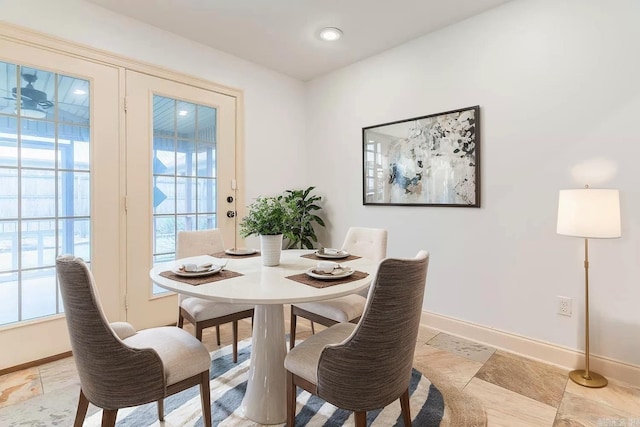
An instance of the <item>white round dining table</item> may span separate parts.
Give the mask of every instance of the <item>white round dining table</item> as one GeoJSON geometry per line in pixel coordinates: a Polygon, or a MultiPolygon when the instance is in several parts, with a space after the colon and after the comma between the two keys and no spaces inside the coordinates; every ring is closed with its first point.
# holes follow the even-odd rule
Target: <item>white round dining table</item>
{"type": "Polygon", "coordinates": [[[279,266],[265,267],[260,256],[222,259],[204,255],[157,265],[150,270],[150,279],[160,287],[183,294],[220,302],[255,305],[252,339],[252,348],[248,383],[241,407],[246,417],[261,424],[278,424],[286,421],[286,372],[283,364],[287,349],[285,341],[284,314],[283,305],[329,299],[354,293],[369,286],[377,270],[378,263],[365,258],[359,258],[351,261],[333,260],[356,270],[368,273],[368,277],[346,283],[318,288],[292,280],[286,277],[302,273],[318,264],[318,260],[306,258],[301,255],[312,254],[314,250],[283,250],[279,266]],[[164,277],[159,274],[187,262],[201,264],[212,262],[219,265],[227,261],[225,269],[239,273],[240,276],[198,285],[193,285],[164,277]]]}

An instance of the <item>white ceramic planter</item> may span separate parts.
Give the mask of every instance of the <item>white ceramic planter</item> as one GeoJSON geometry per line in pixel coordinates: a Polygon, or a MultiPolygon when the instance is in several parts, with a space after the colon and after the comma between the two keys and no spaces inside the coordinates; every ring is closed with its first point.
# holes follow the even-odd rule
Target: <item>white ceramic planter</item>
{"type": "Polygon", "coordinates": [[[260,235],[261,250],[261,254],[264,266],[275,266],[279,265],[282,248],[283,237],[282,233],[278,235],[260,235]]]}

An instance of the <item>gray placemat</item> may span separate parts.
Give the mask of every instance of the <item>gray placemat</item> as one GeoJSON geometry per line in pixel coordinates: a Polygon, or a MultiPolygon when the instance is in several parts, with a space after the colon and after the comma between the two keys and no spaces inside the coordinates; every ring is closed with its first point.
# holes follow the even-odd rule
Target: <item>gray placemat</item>
{"type": "Polygon", "coordinates": [[[360,280],[366,278],[369,274],[365,272],[355,271],[354,273],[347,277],[339,279],[330,279],[326,280],[313,278],[304,273],[288,276],[286,278],[297,282],[317,288],[324,288],[336,285],[347,283],[354,281],[360,280]]]}
{"type": "Polygon", "coordinates": [[[344,262],[354,260],[361,258],[360,256],[354,255],[350,255],[346,257],[342,258],[323,258],[318,256],[314,253],[310,253],[312,254],[301,255],[301,258],[302,257],[315,260],[323,261],[327,261],[344,262]]]}
{"type": "Polygon", "coordinates": [[[233,271],[226,269],[216,273],[209,275],[194,277],[188,277],[180,276],[176,274],[171,271],[165,271],[160,273],[159,275],[166,278],[177,281],[185,283],[192,285],[198,285],[202,284],[215,282],[235,277],[242,276],[243,274],[233,271]]]}
{"type": "Polygon", "coordinates": [[[256,257],[261,256],[261,255],[260,251],[255,252],[257,253],[246,255],[232,255],[225,253],[227,252],[221,251],[223,252],[217,252],[209,255],[218,258],[240,259],[256,257]]]}

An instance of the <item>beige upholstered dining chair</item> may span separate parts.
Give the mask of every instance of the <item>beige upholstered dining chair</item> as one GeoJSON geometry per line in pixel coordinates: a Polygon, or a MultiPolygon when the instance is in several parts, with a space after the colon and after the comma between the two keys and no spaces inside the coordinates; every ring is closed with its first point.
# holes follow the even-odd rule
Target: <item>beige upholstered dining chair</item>
{"type": "MultiPolygon", "coordinates": [[[[182,328],[185,319],[194,325],[196,338],[202,342],[202,330],[215,325],[217,344],[220,345],[220,325],[231,322],[233,337],[233,361],[237,363],[238,320],[254,316],[254,307],[250,305],[243,305],[217,302],[195,297],[179,295],[178,327],[182,328]]],[[[211,254],[224,251],[224,245],[221,231],[217,229],[207,229],[209,230],[186,231],[180,231],[177,236],[176,255],[177,259],[200,255],[211,254]]]]}
{"type": "MultiPolygon", "coordinates": [[[[295,304],[291,306],[290,325],[290,348],[295,347],[297,317],[303,317],[311,321],[312,332],[315,333],[314,322],[328,327],[341,322],[348,322],[357,323],[361,316],[365,305],[368,288],[359,293],[322,301],[295,304]]],[[[380,261],[386,256],[387,248],[387,230],[377,228],[351,227],[347,232],[342,248],[351,254],[361,256],[376,261],[380,261]]]]}
{"type": "Polygon", "coordinates": [[[429,258],[428,252],[420,251],[413,259],[389,258],[382,260],[371,287],[363,315],[357,325],[350,323],[337,324],[310,337],[289,351],[285,359],[285,367],[287,371],[287,427],[295,427],[296,385],[338,407],[355,412],[356,427],[366,427],[366,412],[385,407],[396,399],[400,400],[404,424],[411,427],[411,420],[408,391],[425,287],[429,258]]]}
{"type": "Polygon", "coordinates": [[[200,385],[201,403],[205,426],[211,426],[211,415],[209,373],[211,358],[203,344],[186,332],[176,327],[158,327],[136,332],[132,325],[125,322],[108,323],[102,310],[92,274],[83,260],[70,255],[62,255],[55,260],[74,359],[80,379],[81,388],[74,426],[81,427],[87,412],[89,402],[103,409],[102,426],[114,426],[119,409],[157,401],[159,421],[164,419],[164,398],[196,385],[200,385]]]}

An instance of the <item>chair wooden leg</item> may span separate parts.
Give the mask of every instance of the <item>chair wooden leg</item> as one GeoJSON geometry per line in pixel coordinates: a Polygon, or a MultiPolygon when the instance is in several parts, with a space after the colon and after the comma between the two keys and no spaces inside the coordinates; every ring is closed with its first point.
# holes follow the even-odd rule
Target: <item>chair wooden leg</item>
{"type": "Polygon", "coordinates": [[[406,427],[411,427],[412,425],[410,410],[409,392],[407,388],[400,397],[400,402],[404,425],[406,427]]]}
{"type": "Polygon", "coordinates": [[[237,364],[238,352],[238,322],[239,321],[235,320],[232,322],[233,348],[233,362],[237,364]]]}
{"type": "Polygon", "coordinates": [[[115,424],[118,410],[111,410],[103,409],[102,423],[101,426],[104,427],[115,427],[115,424]]]}
{"type": "Polygon", "coordinates": [[[312,334],[315,334],[315,330],[314,323],[315,322],[311,321],[311,326],[312,334]]]}
{"type": "Polygon", "coordinates": [[[291,309],[290,322],[290,349],[293,349],[295,345],[296,332],[297,320],[297,316],[293,314],[293,309],[291,309]]]}
{"type": "Polygon", "coordinates": [[[220,336],[220,326],[218,325],[216,325],[216,333],[217,345],[219,346],[221,345],[220,336]]]}
{"type": "Polygon", "coordinates": [[[200,386],[201,402],[204,424],[205,427],[211,427],[212,425],[211,410],[210,393],[209,374],[208,370],[201,373],[201,381],[200,386]]]}
{"type": "Polygon", "coordinates": [[[75,419],[74,423],[74,427],[82,427],[88,408],[89,402],[81,389],[80,391],[78,405],[75,419]]]}
{"type": "Polygon", "coordinates": [[[366,412],[362,411],[358,411],[360,412],[355,412],[354,416],[355,420],[355,427],[366,427],[367,425],[366,416],[366,412]]]}
{"type": "Polygon", "coordinates": [[[196,322],[195,327],[195,334],[196,338],[200,341],[202,341],[203,328],[200,322],[196,322]]]}
{"type": "Polygon", "coordinates": [[[296,398],[296,387],[294,383],[293,376],[291,372],[287,371],[286,388],[286,408],[287,420],[286,427],[295,427],[296,398]]]}
{"type": "Polygon", "coordinates": [[[183,328],[184,324],[184,318],[180,309],[179,308],[178,318],[177,327],[182,328],[183,328]]]}
{"type": "Polygon", "coordinates": [[[159,421],[164,421],[164,399],[160,398],[157,402],[158,417],[159,421]]]}

